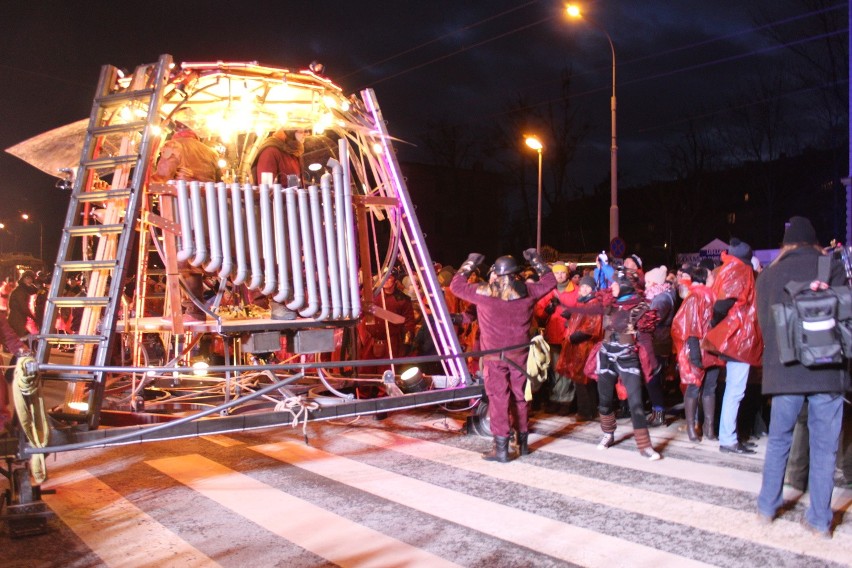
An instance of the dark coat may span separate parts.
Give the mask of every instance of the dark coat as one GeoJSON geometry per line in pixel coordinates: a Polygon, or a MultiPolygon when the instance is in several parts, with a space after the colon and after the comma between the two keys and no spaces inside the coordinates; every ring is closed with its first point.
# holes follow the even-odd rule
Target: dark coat
{"type": "MultiPolygon", "coordinates": [[[[766,268],[757,279],[756,286],[758,317],[764,341],[762,392],[767,395],[850,391],[850,379],[846,364],[822,368],[809,368],[797,363],[785,365],[780,362],[775,333],[775,327],[771,312],[771,305],[788,301],[789,296],[784,290],[784,286],[790,281],[805,281],[816,280],[819,251],[808,247],[791,250],[766,268]]],[[[845,281],[844,269],[839,262],[833,262],[830,280],[830,285],[843,285],[845,281]]]]}

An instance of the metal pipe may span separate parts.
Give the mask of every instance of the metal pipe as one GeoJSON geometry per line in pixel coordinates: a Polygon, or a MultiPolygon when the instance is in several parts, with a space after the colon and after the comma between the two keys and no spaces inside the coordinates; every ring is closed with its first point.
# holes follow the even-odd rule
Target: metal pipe
{"type": "Polygon", "coordinates": [[[223,181],[216,184],[219,221],[219,225],[221,237],[222,261],[221,267],[218,274],[220,278],[224,279],[230,276],[233,269],[231,235],[230,223],[229,222],[230,216],[228,204],[228,187],[223,181]]]}
{"type": "Polygon", "coordinates": [[[348,282],[348,271],[354,268],[348,266],[347,262],[345,220],[344,194],[342,180],[342,168],[339,162],[331,157],[326,165],[331,166],[334,186],[335,218],[337,261],[340,277],[340,288],[342,311],[342,317],[350,317],[351,306],[348,282]]]}
{"type": "Polygon", "coordinates": [[[246,247],[242,198],[239,182],[233,182],[230,187],[231,195],[231,209],[234,232],[234,248],[237,267],[237,271],[233,279],[233,285],[240,285],[245,282],[248,272],[246,257],[246,247]]]}
{"type": "MultiPolygon", "coordinates": [[[[343,172],[343,181],[345,221],[347,240],[347,264],[349,268],[349,281],[350,295],[352,302],[351,318],[358,318],[361,313],[361,303],[360,298],[357,265],[357,245],[350,177],[348,141],[342,137],[339,141],[339,155],[343,172]]],[[[366,288],[370,283],[365,283],[366,288]]]]}
{"type": "Polygon", "coordinates": [[[272,222],[272,207],[271,200],[272,188],[266,184],[261,184],[259,188],[260,213],[261,227],[261,244],[263,256],[264,266],[265,285],[261,291],[264,295],[268,295],[275,291],[277,286],[275,263],[275,252],[272,222]]]}
{"type": "Polygon", "coordinates": [[[180,243],[180,249],[177,254],[177,260],[180,262],[186,262],[194,253],[191,216],[189,206],[189,198],[186,180],[177,180],[177,194],[179,223],[181,228],[180,243]]]}
{"type": "Polygon", "coordinates": [[[298,313],[303,317],[311,317],[317,312],[319,305],[317,294],[316,271],[311,229],[310,224],[310,208],[308,200],[308,192],[305,190],[298,190],[299,213],[300,217],[299,221],[300,225],[303,248],[307,294],[307,306],[298,313]]]}
{"type": "Polygon", "coordinates": [[[195,256],[190,262],[191,266],[195,267],[199,266],[208,259],[208,253],[205,236],[204,210],[202,202],[201,189],[201,184],[196,181],[190,181],[191,207],[195,240],[195,256]]]}
{"type": "Polygon", "coordinates": [[[320,313],[314,318],[321,321],[328,318],[330,310],[329,293],[328,289],[329,281],[325,240],[323,232],[322,221],[323,212],[321,210],[319,195],[319,190],[316,185],[311,185],[308,189],[311,207],[311,222],[317,268],[317,278],[320,300],[320,313]]]}
{"type": "Polygon", "coordinates": [[[251,184],[245,184],[243,190],[245,201],[245,210],[246,226],[249,248],[249,254],[251,266],[251,279],[247,287],[251,290],[255,290],[260,287],[263,278],[263,274],[258,242],[258,235],[257,220],[254,202],[254,191],[251,184]]]}
{"type": "Polygon", "coordinates": [[[331,317],[338,320],[341,316],[341,298],[339,268],[337,264],[338,259],[336,241],[334,222],[334,205],[331,192],[331,174],[325,173],[321,178],[321,184],[325,237],[325,242],[328,252],[327,262],[329,275],[329,285],[331,290],[332,302],[332,308],[331,317]]]}
{"type": "Polygon", "coordinates": [[[276,258],[276,263],[278,271],[278,288],[277,293],[273,298],[274,302],[282,303],[290,296],[291,290],[289,279],[289,269],[288,265],[289,261],[287,247],[287,236],[286,232],[287,228],[283,189],[278,183],[273,187],[273,202],[274,210],[273,214],[276,258]]]}
{"type": "Polygon", "coordinates": [[[291,310],[297,310],[301,308],[305,305],[305,297],[304,282],[301,261],[301,247],[298,218],[299,212],[296,195],[297,189],[293,187],[289,187],[284,189],[287,209],[287,218],[290,252],[290,256],[293,279],[293,300],[285,306],[291,310]]]}
{"type": "Polygon", "coordinates": [[[221,266],[223,258],[219,219],[219,209],[217,201],[216,186],[215,182],[207,182],[205,185],[205,193],[207,220],[209,232],[210,244],[210,262],[203,268],[207,272],[216,272],[221,266]]]}

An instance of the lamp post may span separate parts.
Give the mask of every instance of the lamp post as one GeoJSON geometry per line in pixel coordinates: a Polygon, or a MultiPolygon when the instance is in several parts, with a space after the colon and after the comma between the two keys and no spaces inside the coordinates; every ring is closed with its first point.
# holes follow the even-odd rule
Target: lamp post
{"type": "Polygon", "coordinates": [[[542,167],[543,145],[539,139],[535,136],[526,136],[525,141],[526,145],[538,153],[538,167],[537,190],[537,213],[536,236],[536,250],[541,252],[541,236],[542,214],[542,167]]]}
{"type": "MultiPolygon", "coordinates": [[[[39,227],[39,247],[40,245],[39,252],[39,256],[40,260],[44,261],[43,254],[43,224],[41,220],[38,221],[39,227]]],[[[31,221],[31,216],[27,213],[22,213],[21,218],[26,221],[31,221]]]]}
{"type": "Polygon", "coordinates": [[[579,7],[575,5],[567,5],[566,10],[567,15],[574,19],[582,19],[600,31],[606,36],[611,50],[612,62],[611,119],[611,158],[610,162],[611,188],[610,223],[609,237],[611,241],[619,236],[619,220],[617,174],[616,114],[616,59],[614,45],[610,34],[601,26],[594,21],[583,15],[579,7]]]}

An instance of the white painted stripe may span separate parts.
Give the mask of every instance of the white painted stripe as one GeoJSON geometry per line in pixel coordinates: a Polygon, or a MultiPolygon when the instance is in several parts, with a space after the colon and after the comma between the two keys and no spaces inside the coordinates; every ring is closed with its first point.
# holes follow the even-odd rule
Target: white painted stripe
{"type": "Polygon", "coordinates": [[[231,447],[245,444],[244,442],[235,439],[224,435],[209,435],[207,436],[201,436],[201,438],[205,440],[224,447],[231,447]]]}
{"type": "Polygon", "coordinates": [[[405,506],[562,560],[586,566],[609,567],[623,565],[626,558],[633,567],[668,565],[682,567],[708,565],[625,540],[609,536],[482,499],[397,474],[293,442],[283,442],[250,447],[255,451],[314,473],[405,506]]]}
{"type": "MultiPolygon", "coordinates": [[[[539,448],[552,453],[645,472],[663,475],[676,479],[692,481],[712,486],[757,494],[760,489],[763,473],[744,471],[729,467],[719,466],[670,457],[662,450],[663,460],[659,462],[651,462],[643,458],[634,450],[622,449],[616,446],[603,451],[597,450],[595,445],[574,439],[548,437],[533,433],[528,440],[539,448]]],[[[839,512],[844,512],[852,509],[852,490],[835,487],[832,500],[832,510],[839,512]]],[[[809,503],[809,494],[803,494],[790,488],[784,488],[784,500],[799,500],[805,503],[809,503]]],[[[655,446],[660,447],[660,439],[667,437],[657,429],[652,437],[655,446]]],[[[632,430],[620,429],[616,431],[616,441],[632,433],[632,430]]],[[[718,454],[718,444],[706,444],[718,454]]],[[[763,459],[762,455],[759,460],[762,465],[763,459]]],[[[756,459],[749,457],[742,459],[756,459]]]]}
{"type": "MultiPolygon", "coordinates": [[[[648,516],[736,538],[744,538],[752,542],[830,561],[845,563],[849,561],[849,552],[852,548],[852,535],[836,534],[833,540],[814,548],[814,536],[802,530],[798,523],[777,519],[769,528],[757,524],[754,512],[746,512],[666,494],[634,488],[630,486],[529,465],[520,460],[513,461],[509,467],[483,461],[479,454],[466,450],[395,434],[380,430],[365,430],[346,433],[346,437],[357,441],[474,473],[557,493],[568,497],[648,516]]],[[[641,459],[637,452],[628,452],[624,460],[641,459]]]]}
{"type": "Polygon", "coordinates": [[[216,502],[266,529],[327,560],[343,567],[371,567],[384,568],[389,566],[456,567],[454,563],[349,520],[235,471],[197,454],[146,461],[151,466],[216,502]]]}
{"type": "Polygon", "coordinates": [[[108,566],[195,566],[204,567],[220,565],[177,536],[88,472],[80,470],[65,478],[61,477],[52,480],[50,487],[56,490],[56,494],[44,494],[44,500],[66,525],[108,566]]]}

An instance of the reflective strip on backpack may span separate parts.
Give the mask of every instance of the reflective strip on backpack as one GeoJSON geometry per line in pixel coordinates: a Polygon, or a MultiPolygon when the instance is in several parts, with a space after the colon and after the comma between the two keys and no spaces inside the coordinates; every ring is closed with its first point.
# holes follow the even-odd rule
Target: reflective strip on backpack
{"type": "Polygon", "coordinates": [[[801,321],[802,328],[806,331],[824,331],[829,330],[834,328],[836,324],[835,318],[830,318],[830,319],[818,321],[808,322],[810,321],[801,321]]]}

